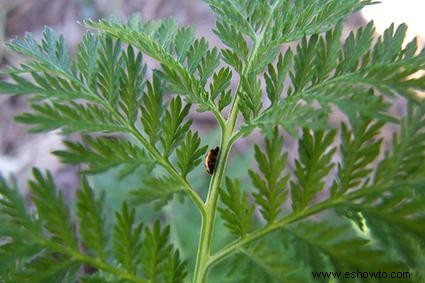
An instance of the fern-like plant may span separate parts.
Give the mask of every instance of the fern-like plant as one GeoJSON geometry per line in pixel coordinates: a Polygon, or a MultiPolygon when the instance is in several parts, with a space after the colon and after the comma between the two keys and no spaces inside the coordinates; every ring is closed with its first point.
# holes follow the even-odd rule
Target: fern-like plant
{"type": "Polygon", "coordinates": [[[29,34],[11,41],[7,46],[30,59],[26,63],[8,70],[9,79],[0,83],[0,93],[13,95],[30,94],[32,111],[18,116],[17,121],[32,126],[32,131],[43,132],[59,129],[65,134],[82,133],[81,141],[65,141],[65,149],[54,152],[64,164],[83,164],[81,187],[77,192],[75,204],[66,204],[50,173],[34,169],[34,177],[29,183],[32,208],[18,192],[13,180],[0,179],[0,282],[300,282],[330,282],[328,278],[313,278],[312,272],[386,272],[387,278],[357,277],[353,280],[335,277],[332,282],[383,282],[395,274],[410,274],[393,282],[423,282],[425,266],[425,107],[415,93],[425,90],[425,77],[416,74],[425,68],[425,50],[419,50],[415,40],[403,46],[407,26],[391,27],[375,40],[373,22],[352,32],[346,38],[342,36],[343,18],[374,2],[370,0],[316,0],[312,1],[268,0],[206,0],[217,20],[214,32],[226,47],[210,47],[206,39],[196,37],[193,28],[179,27],[173,19],[143,22],[137,15],[124,22],[115,19],[83,22],[89,30],[71,57],[63,38],[47,27],[39,43],[29,34]],[[140,186],[128,194],[120,209],[112,213],[105,199],[110,192],[98,193],[90,175],[115,170],[118,180],[140,174],[140,186]],[[210,176],[199,171],[208,148],[216,148],[215,144],[205,145],[205,138],[193,129],[189,115],[191,108],[212,114],[221,132],[218,156],[214,163],[213,152],[209,153],[210,176]],[[256,129],[260,129],[266,141],[254,146],[256,164],[241,177],[231,176],[229,156],[236,141],[251,134],[256,129]],[[288,132],[298,144],[295,160],[289,156],[283,133],[288,132]],[[389,123],[399,125],[392,139],[384,139],[380,131],[389,123]],[[339,125],[329,124],[329,114],[337,109],[347,117],[339,125]],[[393,102],[405,105],[405,116],[396,118],[389,111],[393,102]],[[142,217],[139,210],[153,202],[157,210],[152,217],[142,217]],[[148,72],[143,60],[144,55],[156,60],[160,66],[148,72]],[[204,188],[199,179],[209,179],[209,186],[204,188]],[[178,195],[183,204],[170,201],[178,195]]]}

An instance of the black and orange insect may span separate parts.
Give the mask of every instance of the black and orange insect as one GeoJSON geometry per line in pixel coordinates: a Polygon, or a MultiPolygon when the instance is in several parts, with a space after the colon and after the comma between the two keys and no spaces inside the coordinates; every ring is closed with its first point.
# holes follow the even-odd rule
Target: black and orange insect
{"type": "Polygon", "coordinates": [[[205,168],[208,174],[211,175],[214,171],[216,164],[219,151],[219,147],[217,147],[214,149],[209,150],[205,158],[204,165],[205,168]]]}

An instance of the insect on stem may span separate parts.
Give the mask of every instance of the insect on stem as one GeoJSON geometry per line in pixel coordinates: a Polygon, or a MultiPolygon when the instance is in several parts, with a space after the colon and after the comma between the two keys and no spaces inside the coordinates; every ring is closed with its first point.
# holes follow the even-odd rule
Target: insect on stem
{"type": "Polygon", "coordinates": [[[204,166],[206,170],[209,175],[212,175],[216,166],[217,159],[219,151],[219,147],[218,146],[214,149],[209,150],[205,158],[204,165],[204,166]]]}

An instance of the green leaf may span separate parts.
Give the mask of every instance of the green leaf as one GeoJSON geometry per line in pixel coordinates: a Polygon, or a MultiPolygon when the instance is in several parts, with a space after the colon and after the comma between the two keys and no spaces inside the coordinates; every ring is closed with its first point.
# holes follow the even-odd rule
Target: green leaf
{"type": "Polygon", "coordinates": [[[199,80],[203,86],[204,86],[215,70],[219,65],[220,61],[220,54],[217,48],[213,48],[213,49],[208,51],[203,58],[199,66],[198,65],[199,80]]]}
{"type": "Polygon", "coordinates": [[[182,28],[178,30],[176,34],[175,49],[177,55],[177,59],[180,63],[184,63],[183,62],[186,57],[188,52],[194,41],[195,37],[195,32],[193,28],[182,28]]]}
{"type": "Polygon", "coordinates": [[[157,142],[161,128],[160,122],[162,118],[163,112],[163,108],[162,99],[163,93],[162,84],[160,79],[157,73],[154,73],[152,83],[148,81],[147,84],[147,89],[142,98],[141,115],[141,120],[143,127],[143,129],[149,137],[149,141],[154,147],[157,142]]]}
{"type": "Polygon", "coordinates": [[[249,202],[247,193],[241,191],[240,187],[240,183],[239,179],[233,180],[227,177],[225,183],[226,181],[226,190],[222,189],[220,191],[220,196],[223,203],[225,207],[218,208],[222,218],[224,218],[225,226],[229,228],[232,233],[237,236],[243,238],[252,229],[253,223],[253,219],[254,205],[249,202]]]}
{"type": "MultiPolygon", "coordinates": [[[[137,16],[129,19],[128,23],[123,23],[115,20],[89,21],[84,22],[87,27],[102,31],[127,43],[137,48],[147,55],[155,59],[161,64],[162,68],[161,74],[166,79],[169,89],[174,92],[185,96],[189,103],[197,103],[202,110],[215,110],[214,104],[210,101],[202,83],[196,77],[194,73],[205,56],[210,55],[210,59],[206,59],[207,65],[212,64],[217,61],[216,51],[208,52],[208,45],[205,39],[196,40],[190,47],[186,54],[186,58],[180,53],[177,58],[171,51],[171,46],[180,46],[177,48],[182,48],[181,35],[175,37],[177,30],[172,20],[160,22],[150,22],[142,27],[139,22],[140,20],[137,16]],[[181,62],[187,59],[187,68],[181,62]]],[[[203,70],[209,69],[212,66],[203,66],[203,70]]],[[[203,74],[211,73],[211,70],[203,74]]],[[[205,81],[205,77],[201,80],[205,81]]]]}
{"type": "MultiPolygon", "coordinates": [[[[100,94],[104,100],[113,105],[117,101],[119,93],[120,84],[121,76],[124,72],[124,60],[129,58],[123,58],[119,55],[122,53],[121,47],[121,43],[119,40],[115,41],[110,37],[106,36],[100,42],[97,65],[98,65],[98,70],[97,85],[100,91],[100,94]]],[[[127,60],[127,68],[129,62],[127,60]]]]}
{"type": "Polygon", "coordinates": [[[422,161],[425,156],[425,108],[424,104],[418,104],[415,102],[409,101],[407,115],[401,122],[400,134],[394,136],[393,139],[392,150],[386,152],[385,157],[378,166],[376,174],[375,173],[374,183],[378,185],[384,185],[396,181],[413,179],[419,179],[425,177],[425,166],[422,161]]]}
{"type": "MultiPolygon", "coordinates": [[[[345,272],[355,270],[360,270],[363,272],[377,272],[378,270],[382,272],[404,272],[408,270],[406,265],[396,259],[391,258],[388,253],[372,245],[369,241],[354,234],[353,230],[348,225],[332,225],[327,222],[303,222],[294,227],[282,231],[281,236],[281,241],[283,241],[288,249],[294,249],[295,260],[302,264],[309,266],[312,272],[323,271],[345,272]],[[374,261],[364,260],[368,258],[373,258],[374,261]]],[[[341,275],[340,282],[349,282],[353,279],[346,278],[344,280],[341,275]]],[[[375,278],[368,278],[363,282],[376,282],[375,278]]],[[[402,282],[413,282],[409,279],[405,280],[399,279],[402,282]]],[[[328,282],[328,279],[322,278],[321,282],[328,282]]],[[[309,272],[310,276],[313,273],[309,272]]]]}
{"type": "Polygon", "coordinates": [[[223,67],[217,72],[213,75],[213,80],[211,84],[210,85],[210,95],[213,100],[220,94],[224,92],[229,88],[232,76],[232,72],[229,68],[225,68],[223,67]]]}
{"type": "Polygon", "coordinates": [[[316,70],[311,67],[315,58],[318,41],[319,38],[318,35],[313,35],[308,40],[305,36],[300,43],[297,48],[297,53],[294,59],[294,69],[290,74],[293,87],[295,92],[299,92],[307,87],[307,85],[313,81],[313,77],[316,70]]]}
{"type": "Polygon", "coordinates": [[[76,211],[79,221],[79,232],[84,248],[94,253],[98,257],[103,260],[106,260],[107,254],[105,249],[107,245],[107,232],[105,228],[104,201],[104,197],[103,195],[97,200],[93,190],[88,183],[87,179],[83,178],[82,183],[82,188],[75,193],[77,198],[76,207],[76,211]]]}
{"type": "Polygon", "coordinates": [[[78,71],[80,80],[91,89],[96,89],[97,79],[98,74],[97,73],[99,68],[97,64],[98,60],[98,56],[100,45],[98,36],[91,33],[86,33],[83,38],[81,43],[77,44],[77,50],[75,60],[75,67],[78,71]]]}
{"type": "Polygon", "coordinates": [[[26,264],[25,268],[16,274],[14,280],[17,280],[14,282],[22,282],[29,283],[33,282],[40,283],[45,283],[64,282],[68,283],[75,282],[79,268],[79,265],[72,261],[68,259],[61,258],[56,254],[49,253],[45,253],[38,256],[26,264]]]}
{"type": "Polygon", "coordinates": [[[37,169],[33,169],[34,180],[29,181],[29,186],[33,194],[32,199],[37,209],[38,215],[43,222],[45,228],[50,234],[52,242],[53,241],[73,249],[77,249],[78,245],[75,237],[75,233],[68,207],[66,205],[61,192],[57,191],[56,186],[50,173],[43,174],[37,169]]]}
{"type": "Polygon", "coordinates": [[[213,31],[220,39],[223,43],[231,49],[241,60],[245,60],[248,56],[249,50],[248,46],[244,38],[242,33],[237,30],[234,26],[233,26],[220,21],[216,23],[216,27],[213,31]]]}
{"type": "Polygon", "coordinates": [[[140,262],[141,258],[142,243],[141,240],[143,225],[142,223],[137,223],[135,216],[135,209],[129,209],[127,203],[123,201],[121,212],[115,212],[115,219],[113,243],[113,249],[116,259],[123,267],[127,271],[134,274],[137,266],[140,262]]]}
{"type": "Polygon", "coordinates": [[[256,118],[259,114],[263,106],[262,101],[262,95],[261,84],[259,80],[257,80],[253,75],[249,77],[241,77],[241,92],[238,94],[241,100],[240,109],[245,121],[249,121],[252,119],[256,118]]]}
{"type": "Polygon", "coordinates": [[[28,66],[31,68],[47,71],[60,72],[70,74],[70,65],[69,52],[65,44],[63,36],[58,37],[52,29],[47,27],[43,31],[43,37],[40,44],[36,42],[30,33],[27,33],[24,38],[16,38],[9,43],[7,46],[16,52],[34,59],[28,66]]]}
{"type": "Polygon", "coordinates": [[[302,280],[298,274],[300,269],[304,275],[307,271],[291,259],[292,254],[288,254],[289,250],[283,245],[281,239],[273,234],[262,238],[248,245],[242,249],[230,259],[230,263],[227,264],[230,268],[227,275],[229,282],[248,282],[252,283],[259,282],[292,282],[296,283],[307,282],[302,280]]]}
{"type": "Polygon", "coordinates": [[[347,16],[359,10],[367,5],[375,3],[370,0],[361,1],[357,0],[340,1],[336,0],[326,0],[324,1],[301,1],[297,2],[287,1],[276,1],[277,7],[274,11],[274,22],[270,31],[274,44],[276,45],[297,40],[304,36],[323,32],[329,29],[347,16]],[[283,13],[285,16],[281,16],[283,13]]]}
{"type": "Polygon", "coordinates": [[[145,237],[142,248],[142,263],[143,269],[145,274],[148,279],[153,281],[161,275],[164,271],[162,268],[165,263],[167,262],[167,258],[172,255],[172,245],[167,243],[168,241],[170,230],[169,226],[164,227],[166,228],[161,228],[159,221],[156,221],[151,229],[146,226],[144,233],[145,233],[145,237]]]}
{"type": "Polygon", "coordinates": [[[242,73],[243,69],[243,61],[238,57],[236,53],[229,49],[222,49],[221,51],[223,59],[223,61],[234,68],[238,73],[242,73]]]}
{"type": "Polygon", "coordinates": [[[93,132],[103,132],[107,133],[118,132],[123,132],[127,131],[126,127],[120,124],[109,112],[102,108],[93,104],[89,104],[85,105],[74,102],[70,102],[69,104],[63,104],[55,102],[50,103],[32,104],[33,113],[27,113],[21,114],[15,118],[19,122],[33,126],[31,131],[36,132],[51,131],[57,129],[61,129],[64,134],[76,132],[90,133],[93,132]]]}
{"type": "Polygon", "coordinates": [[[260,128],[265,135],[269,136],[275,126],[280,126],[290,134],[293,136],[297,136],[297,131],[300,127],[314,129],[323,129],[327,127],[328,121],[329,107],[326,106],[318,108],[314,103],[315,96],[305,97],[293,95],[274,104],[264,111],[257,117],[246,122],[240,129],[242,135],[245,136],[249,135],[256,127],[260,128]]]}
{"type": "Polygon", "coordinates": [[[156,208],[160,208],[164,206],[173,198],[174,194],[183,192],[183,188],[178,184],[174,178],[170,177],[155,177],[151,176],[143,179],[143,183],[140,188],[131,191],[132,202],[136,204],[142,204],[146,203],[155,202],[156,208]]]}
{"type": "MultiPolygon", "coordinates": [[[[157,26],[152,33],[155,38],[160,42],[161,46],[165,50],[169,52],[172,48],[172,47],[177,30],[177,21],[172,18],[168,18],[163,20],[152,22],[157,26]]],[[[144,27],[149,26],[149,22],[144,25],[146,26],[144,27]]]]}
{"type": "Polygon", "coordinates": [[[231,103],[232,99],[231,90],[227,90],[229,91],[224,91],[220,96],[219,103],[218,108],[219,106],[219,111],[221,111],[231,103]]]}
{"type": "Polygon", "coordinates": [[[332,194],[342,194],[351,189],[353,189],[367,185],[367,183],[371,177],[372,168],[370,166],[377,158],[380,152],[382,141],[382,139],[377,137],[381,131],[384,123],[377,122],[373,122],[369,119],[362,119],[360,116],[357,121],[353,121],[351,130],[346,124],[342,124],[341,129],[341,161],[338,165],[338,178],[332,189],[332,194]]]}
{"type": "Polygon", "coordinates": [[[197,132],[193,134],[190,130],[186,135],[185,139],[180,147],[176,151],[177,161],[177,165],[179,168],[182,176],[186,179],[187,174],[191,172],[195,168],[202,162],[202,158],[204,155],[208,147],[206,146],[200,147],[201,140],[197,132]]]}
{"type": "Polygon", "coordinates": [[[142,101],[141,94],[145,86],[144,79],[147,67],[143,64],[142,59],[142,54],[139,52],[135,53],[133,48],[130,44],[127,49],[127,52],[122,55],[125,66],[126,72],[122,71],[124,74],[120,77],[121,79],[119,92],[120,94],[120,107],[125,114],[129,123],[134,124],[138,117],[139,107],[142,101]]]}
{"type": "Polygon", "coordinates": [[[37,231],[39,229],[38,224],[28,212],[26,204],[23,199],[19,192],[15,182],[13,182],[10,186],[0,174],[0,207],[1,213],[0,218],[3,219],[5,224],[13,225],[16,228],[23,231],[29,231],[33,230],[37,231]]]}
{"type": "Polygon", "coordinates": [[[248,172],[253,184],[257,190],[253,195],[256,202],[261,208],[260,211],[267,223],[272,223],[278,216],[282,206],[287,196],[288,191],[286,187],[290,176],[288,175],[282,177],[282,172],[286,166],[287,154],[281,153],[282,151],[284,141],[276,127],[273,132],[273,136],[265,140],[265,150],[263,153],[259,146],[255,144],[255,158],[258,164],[259,171],[262,173],[263,177],[259,174],[252,170],[248,172]]]}
{"type": "Polygon", "coordinates": [[[383,198],[378,204],[369,201],[358,204],[348,205],[352,210],[360,214],[363,218],[366,226],[369,230],[374,238],[376,239],[387,249],[395,252],[414,269],[416,278],[425,276],[423,269],[423,252],[425,249],[425,234],[422,228],[425,224],[424,203],[424,195],[415,194],[412,189],[408,187],[404,187],[383,198]]]}
{"type": "Polygon", "coordinates": [[[213,0],[207,0],[208,5],[209,5],[221,22],[223,22],[231,25],[245,35],[249,36],[253,40],[255,37],[255,31],[248,19],[244,16],[239,5],[238,1],[228,0],[221,1],[213,0]]]}
{"type": "MultiPolygon", "coordinates": [[[[398,93],[411,97],[414,90],[423,90],[421,79],[411,79],[412,75],[419,70],[417,64],[422,65],[425,59],[424,52],[416,53],[417,45],[414,41],[403,49],[400,44],[400,38],[404,38],[405,28],[401,26],[395,31],[390,27],[385,34],[384,39],[379,39],[377,43],[372,42],[374,30],[372,23],[360,29],[356,32],[352,32],[346,40],[342,51],[338,51],[341,34],[341,23],[333,31],[329,31],[323,36],[314,35],[308,39],[305,37],[297,48],[297,53],[294,57],[294,69],[290,74],[292,86],[288,89],[288,97],[274,104],[256,118],[248,121],[248,125],[241,128],[245,136],[256,127],[268,129],[275,125],[280,125],[292,132],[291,117],[285,117],[288,111],[294,109],[306,113],[294,121],[306,123],[302,126],[316,129],[325,127],[324,119],[330,110],[330,104],[334,104],[347,114],[351,119],[359,113],[368,117],[381,119],[389,121],[394,120],[386,114],[389,105],[373,93],[376,90],[386,95],[398,93]],[[321,108],[313,107],[320,112],[305,109],[314,101],[319,102],[321,108]],[[316,123],[313,114],[321,117],[316,123]],[[372,88],[368,93],[365,88],[372,88]],[[303,106],[297,106],[300,102],[303,106]],[[380,54],[391,54],[385,56],[380,54]]],[[[266,89],[272,86],[266,74],[266,89]]],[[[243,106],[241,110],[245,116],[249,115],[243,106]]],[[[276,101],[275,97],[270,100],[276,101]]]]}
{"type": "MultiPolygon", "coordinates": [[[[326,66],[325,70],[316,75],[312,83],[307,89],[316,92],[320,89],[326,89],[329,94],[335,84],[353,86],[360,88],[366,86],[372,87],[387,95],[391,95],[395,93],[399,93],[410,97],[413,90],[422,90],[423,88],[419,80],[409,77],[418,71],[418,63],[425,61],[425,54],[422,50],[420,53],[412,52],[417,50],[417,46],[414,42],[410,44],[403,49],[401,44],[405,36],[406,28],[404,25],[399,26],[395,32],[393,26],[385,31],[384,36],[380,37],[376,43],[373,42],[374,27],[371,22],[368,25],[359,29],[355,32],[351,32],[346,40],[337,60],[332,56],[330,61],[328,56],[324,56],[324,54],[329,53],[325,50],[336,50],[336,42],[340,36],[340,26],[338,26],[334,32],[328,32],[326,38],[322,37],[316,49],[308,49],[307,54],[296,54],[295,61],[304,66],[311,65],[310,58],[314,58],[315,67],[326,66]],[[330,74],[331,69],[335,69],[334,75],[330,74]]],[[[298,81],[306,79],[305,74],[301,73],[297,73],[294,77],[298,77],[298,81]]],[[[309,41],[308,45],[312,45],[311,39],[309,41]]],[[[304,41],[306,47],[307,41],[304,41]]]]}
{"type": "Polygon", "coordinates": [[[294,173],[297,181],[291,181],[292,208],[296,211],[301,210],[308,206],[314,199],[320,191],[324,190],[326,186],[325,178],[326,178],[334,166],[332,158],[336,151],[336,148],[331,146],[335,139],[336,131],[334,130],[328,131],[326,132],[322,130],[316,131],[311,131],[304,128],[303,135],[299,141],[298,158],[295,162],[295,168],[294,173]]]}
{"type": "Polygon", "coordinates": [[[164,156],[168,157],[172,152],[181,142],[185,135],[189,130],[192,121],[191,120],[184,122],[185,117],[187,116],[191,107],[191,104],[187,104],[183,106],[180,96],[177,96],[171,100],[169,106],[169,110],[167,109],[164,114],[163,127],[163,131],[162,136],[160,140],[164,150],[164,156]]]}
{"type": "Polygon", "coordinates": [[[34,218],[29,212],[23,198],[19,193],[18,189],[15,182],[8,184],[4,178],[0,175],[0,221],[2,224],[0,228],[0,279],[8,280],[8,276],[14,277],[16,270],[19,270],[21,264],[30,259],[42,251],[42,247],[33,239],[37,236],[41,236],[42,232],[41,223],[34,218]]]}
{"type": "Polygon", "coordinates": [[[280,53],[275,69],[272,64],[269,64],[267,74],[266,72],[264,76],[266,84],[266,93],[272,104],[272,105],[278,102],[283,90],[285,78],[289,70],[290,64],[292,60],[293,55],[291,50],[289,49],[283,57],[280,53]]]}
{"type": "Polygon", "coordinates": [[[83,143],[77,142],[65,141],[66,150],[59,150],[52,152],[58,156],[63,163],[72,164],[79,164],[83,163],[88,165],[88,168],[84,170],[85,173],[94,174],[106,171],[114,167],[121,166],[119,177],[123,178],[131,173],[140,166],[144,165],[152,169],[155,163],[142,147],[141,148],[128,141],[121,139],[109,137],[105,137],[93,138],[88,136],[84,136],[83,143]]]}
{"type": "Polygon", "coordinates": [[[70,83],[67,80],[63,79],[57,75],[53,75],[46,73],[37,73],[33,72],[30,74],[32,79],[19,75],[22,71],[12,71],[9,74],[15,83],[10,83],[2,81],[0,83],[0,93],[14,95],[29,94],[34,96],[39,100],[47,99],[53,101],[67,101],[75,99],[82,99],[90,101],[97,101],[96,97],[88,93],[82,91],[80,87],[70,83]]]}
{"type": "Polygon", "coordinates": [[[168,283],[179,283],[184,282],[184,280],[188,273],[187,268],[188,263],[180,258],[180,255],[178,250],[175,251],[175,252],[168,257],[163,267],[164,271],[164,281],[168,283]]]}
{"type": "Polygon", "coordinates": [[[187,59],[188,67],[188,71],[193,74],[200,64],[203,57],[207,55],[208,49],[208,45],[207,41],[203,38],[199,40],[196,40],[190,48],[188,54],[187,59]]]}

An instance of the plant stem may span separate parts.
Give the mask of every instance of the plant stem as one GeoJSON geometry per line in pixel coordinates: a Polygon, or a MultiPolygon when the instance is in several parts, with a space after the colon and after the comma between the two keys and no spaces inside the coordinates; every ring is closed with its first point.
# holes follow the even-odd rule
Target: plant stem
{"type": "Polygon", "coordinates": [[[205,215],[202,219],[202,224],[200,233],[200,237],[198,245],[197,258],[193,282],[198,283],[204,283],[207,277],[208,263],[211,251],[211,245],[217,204],[219,193],[219,188],[224,174],[227,161],[232,145],[230,141],[231,134],[233,131],[230,126],[228,131],[222,131],[222,137],[220,145],[220,151],[215,171],[212,177],[210,184],[205,206],[206,211],[205,215]]]}
{"type": "Polygon", "coordinates": [[[212,266],[212,265],[216,264],[231,254],[249,243],[258,239],[272,232],[289,224],[305,218],[309,216],[339,204],[341,200],[330,199],[308,209],[293,213],[285,217],[278,221],[272,223],[262,228],[258,229],[252,233],[243,238],[237,240],[231,243],[220,250],[209,259],[208,265],[212,266]]]}
{"type": "Polygon", "coordinates": [[[205,215],[205,209],[204,204],[202,200],[198,194],[187,181],[187,180],[180,175],[168,160],[163,157],[158,151],[157,149],[150,145],[150,144],[143,136],[134,125],[128,125],[129,131],[148,151],[161,165],[165,169],[174,177],[179,180],[182,186],[184,191],[189,195],[194,204],[199,210],[203,218],[205,215]]]}
{"type": "Polygon", "coordinates": [[[34,236],[34,238],[38,243],[47,248],[60,254],[66,254],[71,257],[73,262],[74,261],[82,264],[86,264],[90,266],[107,272],[115,275],[119,278],[125,279],[130,282],[139,283],[147,283],[148,281],[144,279],[138,277],[137,275],[130,273],[126,270],[118,268],[98,258],[92,257],[84,254],[77,250],[75,250],[69,247],[64,247],[63,245],[47,240],[42,237],[38,236],[34,236]]]}
{"type": "Polygon", "coordinates": [[[229,244],[210,257],[208,264],[208,266],[212,266],[218,263],[234,252],[242,248],[246,245],[262,237],[287,225],[323,211],[327,209],[332,208],[347,202],[352,202],[355,200],[374,194],[381,194],[391,189],[404,188],[405,186],[414,185],[425,181],[424,179],[419,179],[417,180],[412,180],[400,182],[395,184],[380,186],[381,185],[368,187],[348,194],[322,201],[311,207],[300,211],[295,212],[277,221],[257,230],[243,238],[237,240],[229,244]]]}
{"type": "MultiPolygon", "coordinates": [[[[210,265],[211,247],[212,238],[220,186],[223,178],[229,154],[233,144],[237,139],[238,135],[235,136],[234,133],[239,112],[239,93],[241,86],[239,82],[231,107],[229,116],[225,124],[220,123],[222,130],[222,135],[220,147],[220,152],[217,161],[216,168],[211,180],[205,205],[206,211],[205,217],[202,217],[202,223],[199,240],[195,270],[193,280],[194,283],[205,283],[210,265]]],[[[270,9],[269,14],[260,34],[256,39],[252,50],[242,73],[242,77],[251,73],[252,65],[264,38],[265,33],[267,30],[273,14],[280,1],[276,1],[270,9]]]]}

